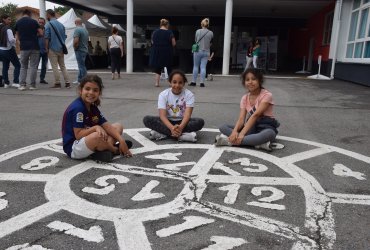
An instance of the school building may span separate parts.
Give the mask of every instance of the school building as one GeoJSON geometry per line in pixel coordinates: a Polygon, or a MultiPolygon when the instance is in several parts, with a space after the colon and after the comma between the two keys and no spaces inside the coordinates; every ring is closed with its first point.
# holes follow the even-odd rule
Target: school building
{"type": "MultiPolygon", "coordinates": [[[[317,60],[321,58],[321,73],[331,78],[336,78],[370,86],[370,19],[369,14],[370,0],[287,0],[283,1],[271,0],[254,1],[250,0],[188,0],[184,1],[174,0],[110,0],[106,1],[96,0],[50,0],[55,3],[92,12],[107,17],[110,23],[117,23],[126,28],[126,69],[128,73],[145,70],[151,33],[158,25],[161,18],[168,18],[177,41],[174,66],[190,72],[192,68],[192,57],[190,49],[194,39],[195,32],[200,26],[201,20],[207,16],[210,20],[210,28],[214,33],[213,46],[216,52],[215,62],[215,69],[217,73],[228,74],[237,73],[243,70],[245,59],[246,49],[250,40],[257,37],[262,40],[261,55],[258,63],[260,67],[271,73],[277,72],[290,73],[302,70],[309,71],[313,74],[317,74],[318,65],[317,60]]],[[[44,0],[40,0],[40,14],[45,10],[44,0]]]]}

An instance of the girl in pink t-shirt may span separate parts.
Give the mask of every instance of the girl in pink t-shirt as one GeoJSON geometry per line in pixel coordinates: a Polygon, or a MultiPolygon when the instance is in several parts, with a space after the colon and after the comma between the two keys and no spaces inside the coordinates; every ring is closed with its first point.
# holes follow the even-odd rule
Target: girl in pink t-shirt
{"type": "Polygon", "coordinates": [[[271,151],[270,142],[274,140],[278,132],[277,128],[279,125],[278,121],[274,119],[273,110],[273,106],[274,104],[271,92],[270,92],[262,87],[263,81],[263,75],[260,70],[253,68],[248,68],[242,75],[242,85],[246,88],[247,92],[242,98],[240,104],[240,110],[239,117],[235,125],[224,125],[219,128],[222,135],[217,135],[215,145],[218,146],[253,146],[271,151]]]}

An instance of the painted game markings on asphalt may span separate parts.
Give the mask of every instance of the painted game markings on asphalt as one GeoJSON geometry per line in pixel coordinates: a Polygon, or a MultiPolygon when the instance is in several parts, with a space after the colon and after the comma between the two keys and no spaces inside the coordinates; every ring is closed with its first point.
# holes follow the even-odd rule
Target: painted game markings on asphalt
{"type": "Polygon", "coordinates": [[[156,168],[164,169],[169,170],[176,171],[180,171],[181,169],[181,167],[186,166],[192,166],[196,164],[196,162],[185,162],[181,163],[165,164],[156,165],[156,168]]]}
{"type": "Polygon", "coordinates": [[[32,160],[28,163],[22,165],[21,168],[21,169],[31,171],[35,171],[43,169],[49,167],[54,166],[59,162],[59,158],[52,156],[44,156],[32,160]]]}
{"type": "Polygon", "coordinates": [[[4,192],[0,192],[0,207],[0,211],[4,209],[8,206],[8,200],[7,200],[3,198],[1,198],[1,197],[5,197],[6,195],[6,193],[4,192]]]}
{"type": "Polygon", "coordinates": [[[202,249],[203,250],[230,250],[234,248],[245,244],[248,243],[247,241],[241,238],[237,238],[222,236],[212,236],[210,240],[213,242],[215,242],[215,244],[214,244],[202,249]]]}
{"type": "Polygon", "coordinates": [[[82,192],[99,195],[106,195],[114,191],[115,189],[115,184],[111,184],[106,181],[109,180],[115,180],[120,184],[129,182],[129,178],[126,177],[121,175],[108,175],[97,178],[94,183],[101,188],[90,187],[86,187],[82,189],[82,192]]]}
{"type": "Polygon", "coordinates": [[[41,245],[30,245],[29,243],[25,243],[25,244],[13,246],[6,249],[7,250],[53,250],[51,249],[45,248],[41,245]]]}
{"type": "Polygon", "coordinates": [[[179,156],[183,155],[182,154],[181,152],[179,153],[167,153],[152,155],[145,156],[145,158],[152,159],[160,160],[171,161],[179,161],[178,155],[179,156]]]}
{"type": "MultiPolygon", "coordinates": [[[[282,158],[263,152],[245,148],[227,147],[218,148],[208,144],[185,144],[187,143],[158,145],[146,138],[140,133],[150,131],[146,129],[130,129],[124,131],[140,143],[143,147],[132,149],[133,154],[149,153],[153,155],[174,154],[170,157],[176,160],[158,159],[164,161],[175,161],[172,165],[168,163],[153,165],[158,166],[164,165],[166,169],[141,166],[133,166],[115,163],[105,164],[98,164],[91,161],[87,161],[68,168],[54,175],[32,174],[0,174],[0,181],[34,181],[46,182],[45,194],[49,202],[10,219],[0,223],[0,238],[10,234],[60,210],[65,210],[86,218],[101,220],[113,221],[116,229],[118,245],[120,249],[152,249],[143,222],[168,218],[171,214],[180,214],[189,210],[197,211],[207,216],[258,229],[295,241],[294,247],[322,248],[331,249],[336,239],[334,217],[332,209],[332,203],[370,205],[370,197],[365,195],[349,195],[337,193],[327,193],[313,176],[293,163],[332,152],[336,152],[365,162],[370,163],[370,158],[356,153],[331,146],[299,139],[279,136],[278,140],[284,140],[316,146],[317,148],[282,158]],[[150,207],[134,209],[123,209],[106,206],[91,202],[75,194],[70,187],[71,180],[80,174],[93,169],[103,169],[123,173],[180,180],[182,181],[183,189],[172,201],[150,207]],[[306,210],[304,215],[305,221],[303,228],[292,225],[273,219],[226,206],[235,203],[238,198],[238,192],[243,185],[255,185],[250,191],[256,200],[245,201],[246,204],[273,210],[291,209],[287,206],[279,203],[284,199],[285,193],[276,186],[296,186],[304,191],[306,210]],[[243,171],[251,173],[268,171],[267,166],[258,162],[251,162],[250,156],[270,162],[291,176],[291,178],[243,176],[233,168],[225,166],[217,161],[224,152],[228,152],[246,155],[246,157],[231,159],[229,163],[243,171]],[[209,183],[224,184],[231,184],[218,187],[224,200],[224,205],[203,201],[202,196],[209,183]],[[207,150],[197,162],[181,162],[181,155],[175,154],[183,153],[183,149],[197,150],[202,149],[207,150]],[[223,171],[227,175],[208,175],[212,168],[223,171]],[[188,173],[179,172],[182,166],[193,166],[188,173]]],[[[40,148],[47,149],[57,152],[61,152],[60,140],[54,140],[18,149],[0,156],[0,162],[40,148]]],[[[165,193],[156,193],[155,188],[160,186],[160,181],[148,179],[138,193],[142,192],[136,202],[142,202],[148,198],[161,199],[165,193]]],[[[216,244],[210,244],[207,249],[220,249],[215,247],[233,247],[227,244],[226,236],[213,236],[210,240],[216,244]]],[[[108,191],[112,189],[112,185],[130,185],[130,182],[120,183],[115,179],[108,182],[107,175],[98,181],[99,189],[109,187],[108,191]]],[[[366,178],[365,174],[341,167],[341,173],[352,178],[366,178]]],[[[30,166],[40,172],[46,169],[39,165],[46,163],[39,160],[38,164],[30,166]]],[[[213,129],[203,129],[208,132],[219,132],[213,129]]],[[[0,199],[7,200],[4,194],[0,199]]],[[[109,195],[112,191],[103,194],[109,195]]]]}
{"type": "Polygon", "coordinates": [[[156,233],[157,236],[162,237],[168,237],[175,234],[179,234],[180,233],[188,230],[193,229],[215,222],[215,220],[213,219],[209,219],[204,217],[198,216],[186,216],[182,219],[186,220],[183,223],[159,230],[156,233]]]}
{"type": "Polygon", "coordinates": [[[104,241],[104,237],[100,226],[92,226],[87,230],[79,228],[71,224],[59,221],[54,221],[50,223],[46,226],[48,227],[54,231],[58,231],[63,233],[69,235],[80,238],[86,241],[98,243],[104,241]]]}
{"type": "Polygon", "coordinates": [[[134,201],[143,201],[153,199],[157,199],[165,197],[166,196],[162,193],[156,193],[152,191],[161,183],[158,181],[152,180],[146,184],[138,193],[131,198],[134,201]]]}
{"type": "Polygon", "coordinates": [[[352,177],[358,180],[366,180],[365,175],[364,173],[354,171],[347,167],[342,164],[335,164],[333,168],[333,174],[338,175],[336,176],[347,177],[352,177]]]}

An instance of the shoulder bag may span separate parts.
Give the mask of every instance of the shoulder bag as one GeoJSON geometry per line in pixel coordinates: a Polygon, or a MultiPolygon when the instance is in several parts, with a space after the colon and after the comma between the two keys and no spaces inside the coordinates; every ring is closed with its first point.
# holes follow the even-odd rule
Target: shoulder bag
{"type": "Polygon", "coordinates": [[[62,45],[63,54],[68,54],[68,50],[64,42],[62,42],[62,40],[59,34],[54,27],[50,21],[50,24],[56,34],[58,38],[58,39],[62,45]]]}
{"type": "Polygon", "coordinates": [[[207,31],[197,42],[193,44],[191,50],[192,48],[192,53],[200,51],[199,50],[199,43],[205,36],[209,31],[208,29],[207,31]]]}

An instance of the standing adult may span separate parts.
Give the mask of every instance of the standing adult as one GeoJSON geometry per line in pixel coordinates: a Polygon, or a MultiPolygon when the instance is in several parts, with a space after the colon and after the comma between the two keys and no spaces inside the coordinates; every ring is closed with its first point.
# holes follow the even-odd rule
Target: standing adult
{"type": "Polygon", "coordinates": [[[246,55],[246,65],[245,70],[246,70],[252,66],[253,58],[253,53],[252,55],[254,46],[253,40],[252,39],[249,43],[249,44],[246,55]]]}
{"type": "Polygon", "coordinates": [[[73,35],[73,42],[74,50],[79,70],[77,81],[73,83],[79,84],[81,81],[81,79],[87,75],[87,71],[85,63],[86,57],[88,53],[88,46],[89,34],[86,28],[82,26],[82,21],[80,18],[76,18],[75,21],[76,28],[73,35]]]}
{"type": "Polygon", "coordinates": [[[154,31],[152,35],[152,47],[150,51],[150,57],[149,64],[153,69],[154,74],[155,72],[155,86],[159,88],[160,75],[165,66],[169,75],[172,70],[173,47],[177,44],[173,32],[169,28],[169,21],[166,19],[160,19],[160,28],[154,31]]]}
{"type": "Polygon", "coordinates": [[[23,16],[17,21],[15,26],[16,36],[18,37],[20,44],[20,61],[21,65],[20,76],[20,85],[18,89],[23,91],[27,88],[26,84],[27,74],[28,68],[30,68],[30,90],[35,90],[36,88],[37,67],[38,67],[40,53],[39,48],[38,37],[43,36],[43,32],[39,25],[37,21],[31,18],[31,12],[28,8],[23,11],[23,16]]]}
{"type": "MultiPolygon", "coordinates": [[[[37,39],[39,39],[40,55],[39,64],[41,60],[41,64],[40,81],[41,84],[48,84],[48,83],[45,79],[46,74],[46,70],[48,59],[48,54],[45,47],[45,40],[44,36],[42,36],[37,39]]],[[[45,18],[41,17],[39,17],[38,20],[40,27],[43,31],[43,34],[45,31],[45,26],[46,22],[45,18]]]]}
{"type": "Polygon", "coordinates": [[[193,53],[193,75],[192,82],[188,85],[191,86],[196,86],[196,82],[199,70],[199,66],[200,68],[200,87],[205,87],[204,82],[205,82],[206,72],[206,67],[210,53],[210,48],[213,37],[213,32],[208,29],[209,27],[209,20],[210,19],[206,18],[201,21],[201,29],[198,29],[195,34],[195,42],[199,45],[199,49],[198,51],[193,53]]]}
{"type": "Polygon", "coordinates": [[[110,53],[111,64],[112,80],[116,79],[115,78],[115,73],[117,70],[117,75],[118,79],[120,79],[121,59],[122,58],[124,54],[124,50],[123,41],[122,37],[118,35],[118,28],[114,25],[112,29],[112,34],[108,39],[109,55],[110,53]]]}
{"type": "Polygon", "coordinates": [[[55,11],[49,8],[46,12],[48,22],[45,27],[45,45],[52,68],[55,80],[54,86],[50,87],[56,89],[61,89],[60,75],[58,67],[58,64],[62,72],[65,83],[65,88],[70,88],[70,82],[65,65],[64,61],[63,44],[65,44],[66,37],[64,25],[57,21],[55,17],[55,11]]]}
{"type": "Polygon", "coordinates": [[[12,63],[14,67],[13,78],[13,82],[12,87],[19,87],[19,83],[20,67],[21,67],[15,48],[16,40],[10,27],[11,20],[10,15],[4,14],[0,17],[2,22],[0,25],[0,57],[3,62],[2,75],[4,83],[4,88],[8,88],[10,86],[10,82],[8,76],[9,64],[12,63]]]}
{"type": "Polygon", "coordinates": [[[256,38],[258,39],[255,39],[252,55],[253,55],[253,64],[254,68],[257,68],[257,63],[260,52],[260,47],[261,43],[260,39],[256,38]]]}

